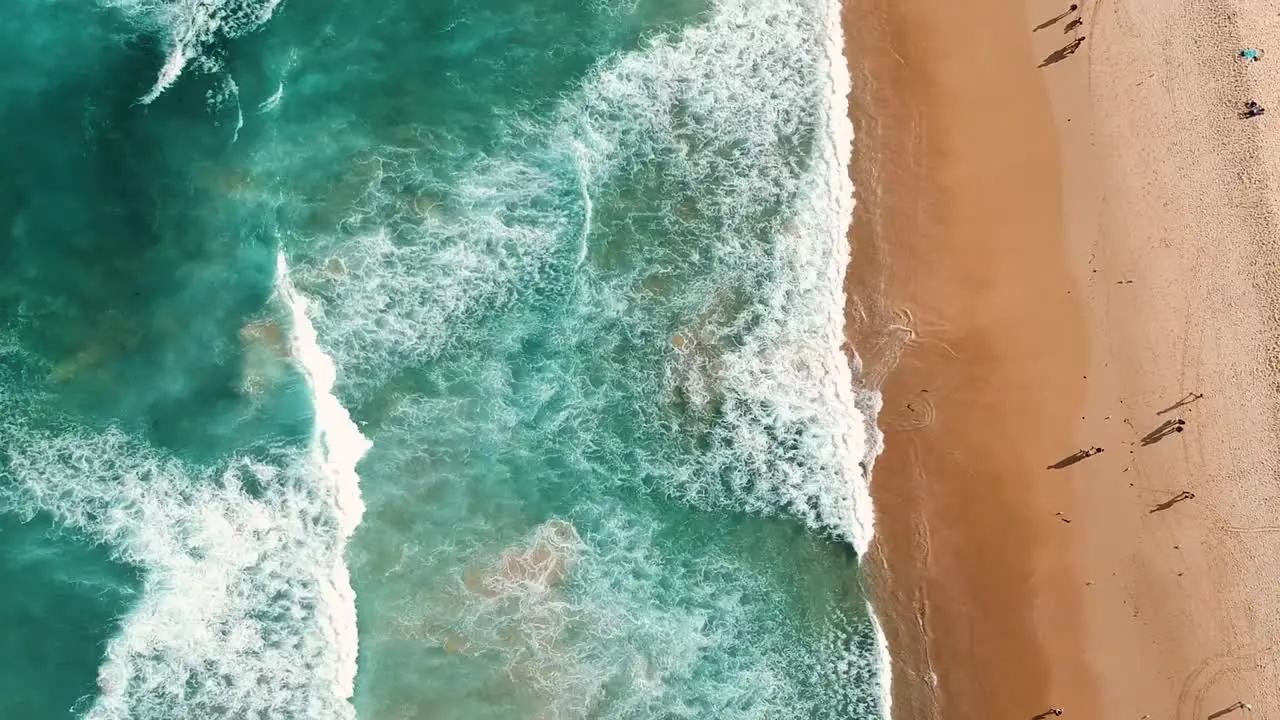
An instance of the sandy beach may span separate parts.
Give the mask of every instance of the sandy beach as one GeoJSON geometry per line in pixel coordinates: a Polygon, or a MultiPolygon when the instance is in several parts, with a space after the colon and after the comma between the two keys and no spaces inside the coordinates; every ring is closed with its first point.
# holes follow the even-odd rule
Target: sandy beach
{"type": "Polygon", "coordinates": [[[908,0],[847,0],[845,12],[856,137],[853,171],[858,202],[852,234],[849,335],[872,380],[883,381],[885,446],[872,480],[879,537],[867,564],[893,657],[895,718],[1030,718],[1053,707],[1083,718],[1203,718],[1246,702],[1222,717],[1280,717],[1280,629],[1270,608],[1280,594],[1280,496],[1277,492],[1277,315],[1280,299],[1275,209],[1280,163],[1275,116],[1239,119],[1245,100],[1280,103],[1280,16],[1264,3],[1126,1],[1082,2],[1080,27],[1066,29],[1074,15],[1035,29],[1065,11],[1067,3],[999,0],[973,7],[908,0]],[[1236,57],[1242,47],[1276,48],[1278,55],[1250,64],[1236,57]],[[1105,451],[1057,469],[1048,468],[1091,446],[1105,451]],[[1077,36],[1085,39],[1073,56],[1058,52],[1077,36]]]}

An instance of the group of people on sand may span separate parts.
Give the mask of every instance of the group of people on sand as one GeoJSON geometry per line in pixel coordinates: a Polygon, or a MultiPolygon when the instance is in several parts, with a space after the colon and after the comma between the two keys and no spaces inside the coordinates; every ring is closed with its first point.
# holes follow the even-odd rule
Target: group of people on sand
{"type": "MultiPolygon", "coordinates": [[[[1249,100],[1245,104],[1241,117],[1245,119],[1256,117],[1265,113],[1266,109],[1257,102],[1253,100],[1249,100]]],[[[1262,49],[1254,48],[1244,48],[1239,51],[1238,58],[1246,62],[1256,62],[1262,59],[1265,53],[1262,49]]]]}
{"type": "MultiPolygon", "coordinates": [[[[1078,4],[1073,3],[1062,13],[1038,25],[1034,30],[1039,31],[1047,28],[1070,16],[1076,15],[1064,25],[1063,33],[1075,31],[1082,27],[1084,23],[1078,4]]],[[[1078,50],[1086,39],[1084,35],[1079,35],[1066,45],[1050,54],[1041,64],[1042,68],[1070,57],[1078,50]]],[[[1266,113],[1266,108],[1253,99],[1244,102],[1244,107],[1238,116],[1242,119],[1256,118],[1266,113]]],[[[1240,60],[1251,63],[1260,61],[1265,55],[1264,49],[1256,48],[1242,48],[1237,55],[1240,60]]]]}
{"type": "MultiPolygon", "coordinates": [[[[1084,20],[1079,14],[1079,4],[1071,4],[1068,9],[1057,16],[1046,21],[1037,26],[1034,31],[1043,30],[1072,15],[1076,15],[1064,25],[1063,32],[1068,33],[1076,31],[1083,26],[1084,20]]],[[[1041,64],[1042,68],[1068,58],[1078,50],[1086,39],[1084,35],[1079,35],[1065,46],[1051,53],[1041,64]]]]}

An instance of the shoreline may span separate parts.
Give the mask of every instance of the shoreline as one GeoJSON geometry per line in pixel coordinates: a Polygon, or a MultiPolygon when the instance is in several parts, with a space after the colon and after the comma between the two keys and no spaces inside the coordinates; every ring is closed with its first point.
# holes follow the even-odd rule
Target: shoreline
{"type": "MultiPolygon", "coordinates": [[[[1086,339],[1079,311],[1066,291],[1072,281],[1062,259],[1057,151],[1047,97],[1027,102],[1038,89],[1034,66],[1027,67],[1019,0],[979,8],[931,7],[920,1],[853,0],[846,5],[855,80],[855,154],[855,186],[861,195],[852,231],[855,252],[872,246],[851,297],[882,299],[880,307],[858,309],[870,330],[886,325],[870,377],[883,377],[885,447],[872,476],[878,532],[868,571],[891,650],[894,718],[1029,717],[1049,706],[1050,665],[1038,638],[1035,606],[1026,591],[1036,571],[1034,555],[1044,546],[1041,499],[1021,492],[1022,477],[1070,428],[1049,409],[1072,402],[1069,388],[1050,386],[1055,396],[1033,406],[1021,398],[1043,391],[1044,375],[1080,376],[1086,339]],[[1007,439],[1029,424],[1040,430],[1011,449],[1007,439]]],[[[865,338],[854,338],[855,348],[869,347],[865,338]]]]}
{"type": "Polygon", "coordinates": [[[1280,624],[1267,613],[1280,584],[1268,558],[1280,556],[1277,491],[1278,381],[1280,280],[1275,199],[1280,162],[1272,121],[1239,122],[1233,109],[1245,96],[1280,102],[1280,69],[1236,62],[1242,26],[1250,29],[1248,46],[1280,48],[1280,19],[1264,10],[1215,1],[1179,11],[1152,0],[1082,2],[1085,43],[1075,56],[1037,68],[1071,36],[1060,22],[1035,33],[1032,28],[1064,11],[1067,3],[1011,0],[970,8],[927,5],[925,0],[845,0],[843,13],[855,135],[852,168],[856,199],[847,282],[847,340],[864,361],[863,383],[883,390],[884,451],[871,474],[877,537],[863,564],[891,651],[893,718],[1029,717],[1059,706],[1068,716],[1096,718],[1201,718],[1241,701],[1278,714],[1280,624]],[[1184,419],[1186,431],[1143,446],[1141,438],[1166,419],[1184,419]],[[1057,471],[1046,466],[1095,444],[1107,452],[1057,471]],[[1196,497],[1160,509],[1184,490],[1196,497]]]}
{"type": "MultiPolygon", "coordinates": [[[[920,215],[912,210],[912,189],[921,186],[919,111],[898,88],[910,88],[911,74],[889,46],[899,19],[892,0],[841,0],[846,59],[851,80],[848,110],[854,127],[853,150],[849,168],[856,200],[849,232],[851,254],[845,277],[847,352],[860,358],[859,384],[881,392],[881,413],[874,421],[880,425],[885,414],[883,387],[911,334],[890,303],[887,270],[893,239],[909,237],[920,229],[920,215]]],[[[880,491],[886,451],[897,438],[882,427],[881,449],[869,465],[868,475],[872,490],[875,532],[869,552],[860,561],[869,588],[868,599],[884,647],[882,652],[885,710],[890,717],[935,720],[938,716],[937,702],[919,675],[929,669],[924,633],[917,632],[906,609],[917,606],[918,598],[895,588],[889,577],[883,537],[896,519],[883,513],[885,502],[880,491]]]]}

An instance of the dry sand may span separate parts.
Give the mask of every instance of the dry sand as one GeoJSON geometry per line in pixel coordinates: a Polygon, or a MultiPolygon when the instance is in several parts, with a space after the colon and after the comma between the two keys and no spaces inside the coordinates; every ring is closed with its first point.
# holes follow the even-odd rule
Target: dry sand
{"type": "Polygon", "coordinates": [[[879,538],[868,563],[894,661],[894,716],[903,719],[1028,718],[1054,706],[1079,719],[1205,718],[1239,700],[1252,704],[1252,717],[1280,717],[1280,570],[1280,479],[1277,474],[1280,271],[1275,215],[1280,160],[1280,16],[1275,6],[1192,0],[1101,0],[1082,3],[1085,42],[1077,54],[1042,69],[1036,66],[1074,36],[1059,23],[1032,33],[1032,28],[1067,8],[1039,0],[992,0],[977,5],[921,0],[846,0],[846,28],[854,90],[856,212],[850,277],[850,337],[873,378],[884,378],[886,449],[873,474],[879,538]],[[1185,419],[1186,431],[1144,447],[1139,440],[1164,420],[1185,419]],[[1235,115],[1250,96],[1274,106],[1270,115],[1245,122],[1235,115]],[[1045,467],[1081,448],[1097,445],[1106,452],[1059,470],[1045,467]],[[1275,48],[1274,56],[1247,65],[1234,56],[1243,45],[1275,48]],[[1185,489],[1196,498],[1151,512],[1185,489]],[[1193,391],[1205,397],[1161,414],[1193,391]]]}

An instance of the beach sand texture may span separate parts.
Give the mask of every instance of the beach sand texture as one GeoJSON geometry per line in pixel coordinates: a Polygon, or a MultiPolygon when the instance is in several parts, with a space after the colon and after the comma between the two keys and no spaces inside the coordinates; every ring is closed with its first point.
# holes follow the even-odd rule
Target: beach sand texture
{"type": "Polygon", "coordinates": [[[885,451],[874,471],[878,539],[868,565],[893,656],[895,718],[1029,718],[1054,706],[1080,718],[1206,718],[1241,701],[1252,705],[1251,717],[1280,717],[1280,625],[1272,608],[1280,594],[1280,484],[1276,470],[1280,284],[1275,214],[1280,161],[1280,54],[1247,64],[1235,56],[1242,47],[1280,48],[1280,11],[1268,3],[1103,0],[1081,3],[1083,27],[1064,33],[1067,18],[1034,32],[1033,28],[1067,9],[1065,3],[1013,0],[957,5],[918,0],[847,0],[845,16],[854,89],[856,211],[850,279],[850,342],[863,354],[871,378],[884,378],[885,451]],[[1275,108],[1261,119],[1241,120],[1236,115],[1250,98],[1275,108]],[[1144,446],[1142,439],[1166,421],[1182,419],[1185,428],[1144,446]],[[1057,470],[1046,467],[1094,445],[1106,451],[1057,470]],[[1078,33],[1086,38],[1076,54],[1040,68],[1078,33]],[[1185,490],[1195,497],[1164,506],[1185,490]]]}

